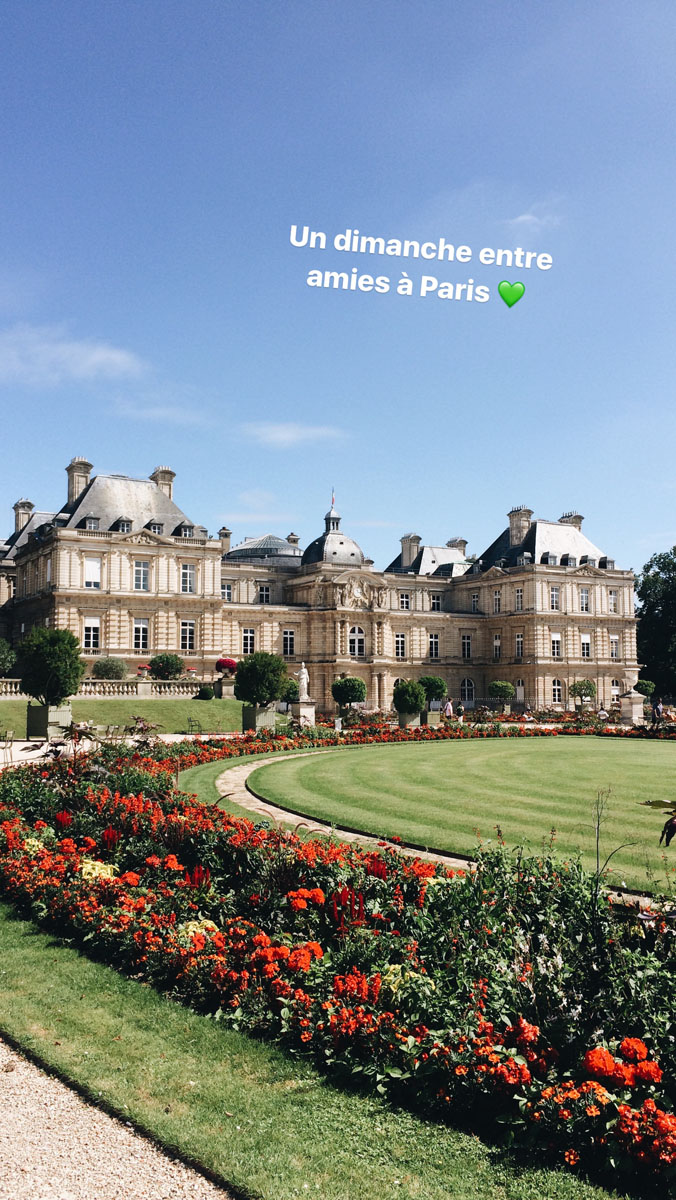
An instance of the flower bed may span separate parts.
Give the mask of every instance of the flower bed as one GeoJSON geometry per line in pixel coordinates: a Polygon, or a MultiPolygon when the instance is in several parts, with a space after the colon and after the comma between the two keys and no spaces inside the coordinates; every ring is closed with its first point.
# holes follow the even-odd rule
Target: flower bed
{"type": "MultiPolygon", "coordinates": [[[[306,841],[196,804],[173,788],[174,771],[200,761],[279,748],[281,741],[250,738],[213,745],[198,743],[133,755],[20,768],[0,775],[0,886],[6,896],[49,928],[117,967],[226,1022],[312,1054],[329,1072],[346,1074],[410,1104],[504,1126],[513,1139],[546,1147],[567,1163],[665,1180],[675,1175],[676,1154],[674,1013],[676,1009],[673,927],[669,913],[657,906],[640,921],[616,921],[594,883],[576,863],[562,864],[547,857],[513,859],[501,849],[481,855],[474,873],[457,872],[401,855],[385,843],[376,851],[328,841],[306,841]]],[[[411,733],[376,738],[362,731],[362,740],[414,740],[411,733]]]]}

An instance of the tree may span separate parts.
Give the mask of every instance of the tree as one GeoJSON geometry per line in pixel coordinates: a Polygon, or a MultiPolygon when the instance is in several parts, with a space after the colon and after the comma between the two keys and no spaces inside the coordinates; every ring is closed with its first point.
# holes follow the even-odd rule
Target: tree
{"type": "Polygon", "coordinates": [[[596,695],[596,686],[593,681],[586,679],[574,681],[569,687],[569,696],[582,701],[586,699],[593,699],[596,695]]]}
{"type": "Polygon", "coordinates": [[[506,703],[512,701],[516,694],[514,685],[510,682],[496,680],[489,683],[488,688],[488,696],[506,703]]]}
{"type": "Polygon", "coordinates": [[[299,686],[297,680],[289,678],[285,684],[281,697],[282,700],[288,704],[294,703],[299,700],[299,686]]]}
{"type": "Polygon", "coordinates": [[[647,697],[650,698],[655,690],[655,684],[652,680],[640,679],[634,684],[634,690],[647,697]]]}
{"type": "Polygon", "coordinates": [[[400,713],[413,714],[421,712],[426,705],[426,693],[421,683],[414,681],[401,680],[395,687],[394,691],[393,702],[396,711],[400,713]]]}
{"type": "Polygon", "coordinates": [[[653,555],[645,565],[637,580],[636,594],[640,604],[637,637],[638,659],[643,662],[646,672],[654,682],[658,693],[664,695],[676,695],[676,545],[671,550],[653,555]]]}
{"type": "Polygon", "coordinates": [[[34,627],[21,644],[19,650],[19,663],[21,678],[21,690],[43,704],[58,707],[76,692],[86,668],[80,656],[80,645],[76,637],[68,630],[55,630],[42,627],[34,627]]]}
{"type": "Polygon", "coordinates": [[[178,655],[171,653],[162,653],[150,659],[149,665],[150,673],[152,678],[164,681],[178,679],[183,674],[184,668],[184,660],[178,655]]]}
{"type": "Polygon", "coordinates": [[[93,678],[101,680],[121,680],[125,678],[127,674],[127,667],[125,661],[118,658],[106,656],[96,660],[92,669],[92,674],[93,678]]]}
{"type": "Polygon", "coordinates": [[[287,678],[286,664],[282,658],[276,655],[259,651],[245,657],[238,663],[235,681],[234,692],[237,699],[255,707],[265,706],[281,698],[287,678]]]}
{"type": "Polygon", "coordinates": [[[435,676],[421,676],[418,681],[425,693],[427,706],[433,701],[441,701],[447,696],[447,687],[446,683],[441,677],[435,676]]]}
{"type": "Polygon", "coordinates": [[[335,680],[332,686],[332,695],[337,704],[343,709],[352,704],[365,701],[367,694],[367,689],[364,681],[355,677],[344,677],[335,680]]]}
{"type": "Polygon", "coordinates": [[[0,677],[7,677],[12,669],[16,661],[16,654],[9,644],[5,639],[0,638],[0,677]]]}

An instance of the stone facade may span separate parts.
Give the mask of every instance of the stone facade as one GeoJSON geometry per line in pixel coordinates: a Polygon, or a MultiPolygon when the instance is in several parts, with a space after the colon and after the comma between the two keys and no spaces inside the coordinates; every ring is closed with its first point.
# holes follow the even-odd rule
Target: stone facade
{"type": "Polygon", "coordinates": [[[36,512],[30,500],[16,502],[14,531],[0,548],[0,634],[16,644],[35,623],[70,629],[79,639],[89,663],[101,654],[123,657],[132,670],[158,652],[178,652],[199,675],[211,678],[218,656],[239,657],[255,649],[283,655],[292,673],[304,659],[310,674],[309,692],[320,710],[333,711],[330,686],[342,672],[365,680],[370,708],[389,708],[396,679],[433,674],[444,677],[452,697],[471,703],[485,697],[491,680],[507,679],[517,686],[517,698],[536,706],[567,707],[570,682],[590,677],[606,706],[638,679],[632,573],[620,569],[582,534],[582,516],[568,512],[557,522],[537,521],[525,506],[511,510],[507,527],[479,559],[467,559],[464,538],[451,539],[444,547],[424,546],[416,533],[402,536],[400,554],[380,573],[342,529],[334,506],[325,517],[325,531],[302,553],[295,534],[248,540],[231,549],[229,529],[211,538],[173,503],[173,472],[162,466],[146,481],[120,476],[90,477],[91,464],[78,457],[68,466],[68,501],[59,513],[36,512]]]}

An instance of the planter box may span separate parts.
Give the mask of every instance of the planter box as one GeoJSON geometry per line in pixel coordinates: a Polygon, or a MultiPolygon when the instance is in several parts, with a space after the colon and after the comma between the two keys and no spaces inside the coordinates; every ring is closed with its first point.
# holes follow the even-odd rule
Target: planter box
{"type": "Polygon", "coordinates": [[[234,691],[235,677],[228,677],[216,678],[213,683],[214,691],[215,698],[234,698],[234,691]]]}
{"type": "Polygon", "coordinates": [[[276,724],[276,713],[274,707],[267,708],[244,705],[242,709],[242,731],[245,732],[267,728],[274,729],[276,724]]]}
{"type": "Polygon", "coordinates": [[[439,726],[441,723],[441,711],[427,711],[427,710],[420,714],[421,718],[421,724],[431,726],[439,726]]]}
{"type": "Polygon", "coordinates": [[[399,713],[399,728],[414,727],[418,727],[421,723],[421,713],[399,713]]]}
{"type": "Polygon", "coordinates": [[[70,704],[63,705],[59,707],[28,703],[27,708],[27,738],[40,737],[44,739],[48,739],[61,736],[65,730],[69,728],[72,723],[72,708],[70,704]]]}

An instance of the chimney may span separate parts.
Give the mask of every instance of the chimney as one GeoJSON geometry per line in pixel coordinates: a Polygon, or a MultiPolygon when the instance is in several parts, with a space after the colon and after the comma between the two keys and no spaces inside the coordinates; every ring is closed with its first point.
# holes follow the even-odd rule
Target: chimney
{"type": "Polygon", "coordinates": [[[287,537],[287,541],[290,545],[295,546],[299,546],[299,535],[291,531],[287,537]]]}
{"type": "Polygon", "coordinates": [[[170,500],[173,499],[173,482],[175,478],[175,473],[168,466],[157,466],[149,478],[167,495],[170,500]]]}
{"type": "Polygon", "coordinates": [[[218,530],[218,536],[221,540],[222,550],[223,554],[227,554],[230,550],[231,546],[231,532],[225,525],[218,530]]]}
{"type": "Polygon", "coordinates": [[[418,553],[421,540],[420,536],[414,533],[410,533],[401,537],[401,565],[403,570],[408,570],[418,553]]]}
{"type": "Polygon", "coordinates": [[[25,526],[29,520],[34,507],[33,503],[23,497],[17,501],[13,507],[15,514],[15,533],[19,533],[25,526]]]}
{"type": "Polygon", "coordinates": [[[68,504],[74,502],[89,484],[92,467],[91,463],[83,457],[75,456],[65,470],[68,476],[68,504]]]}
{"type": "Polygon", "coordinates": [[[455,537],[448,540],[446,544],[447,548],[458,548],[463,556],[465,558],[467,544],[467,540],[459,537],[455,537]]]}
{"type": "Polygon", "coordinates": [[[571,525],[579,531],[581,528],[584,517],[574,510],[570,511],[566,512],[560,517],[559,522],[561,524],[571,525]]]}
{"type": "Polygon", "coordinates": [[[530,527],[533,511],[523,505],[519,506],[515,506],[508,514],[510,547],[520,545],[526,536],[530,527]]]}

